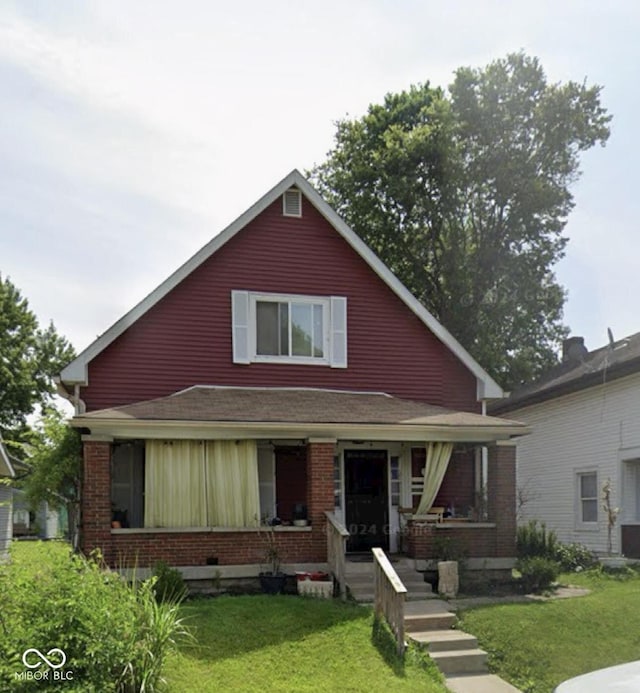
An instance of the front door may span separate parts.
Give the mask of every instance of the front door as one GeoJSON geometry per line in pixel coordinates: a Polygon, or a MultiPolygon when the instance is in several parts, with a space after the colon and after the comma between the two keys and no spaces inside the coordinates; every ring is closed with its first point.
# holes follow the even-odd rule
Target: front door
{"type": "Polygon", "coordinates": [[[388,467],[387,450],[344,450],[344,462],[346,525],[350,533],[346,551],[353,552],[368,551],[375,546],[388,550],[388,496],[387,489],[388,467]]]}

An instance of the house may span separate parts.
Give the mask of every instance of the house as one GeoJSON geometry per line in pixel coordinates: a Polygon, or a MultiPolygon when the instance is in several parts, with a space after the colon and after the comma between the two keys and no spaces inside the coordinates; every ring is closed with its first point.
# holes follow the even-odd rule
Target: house
{"type": "Polygon", "coordinates": [[[514,556],[515,452],[512,439],[528,430],[522,424],[485,415],[486,403],[504,392],[323,200],[299,172],[294,170],[63,369],[59,385],[77,411],[71,423],[83,432],[82,546],[86,552],[99,547],[108,563],[121,565],[134,560],[144,568],[161,559],[173,565],[199,567],[214,563],[226,576],[234,565],[255,571],[264,553],[260,527],[272,525],[285,564],[303,566],[328,564],[328,533],[347,527],[347,552],[362,552],[378,545],[393,553],[402,549],[421,562],[433,555],[434,536],[441,531],[467,545],[472,556],[504,565],[514,556]],[[429,513],[433,505],[449,509],[447,521],[433,523],[445,514],[429,513]]]}
{"type": "Polygon", "coordinates": [[[10,457],[1,438],[0,440],[0,558],[6,556],[13,536],[12,503],[12,490],[8,482],[16,477],[10,457]]]}
{"type": "Polygon", "coordinates": [[[491,408],[492,413],[514,417],[530,426],[531,434],[518,441],[517,481],[521,506],[521,520],[538,519],[555,531],[562,542],[578,542],[603,555],[608,551],[608,524],[602,501],[603,484],[610,478],[612,486],[612,506],[621,508],[612,536],[613,552],[640,559],[640,332],[618,341],[612,340],[604,347],[588,352],[581,337],[572,337],[564,342],[562,362],[537,382],[518,391],[491,408]]]}

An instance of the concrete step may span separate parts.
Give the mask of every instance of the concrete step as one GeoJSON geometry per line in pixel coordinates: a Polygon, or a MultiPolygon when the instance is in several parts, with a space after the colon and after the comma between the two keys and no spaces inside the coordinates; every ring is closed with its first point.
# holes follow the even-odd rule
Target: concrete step
{"type": "Polygon", "coordinates": [[[431,658],[445,676],[464,674],[475,674],[488,673],[487,664],[487,653],[480,649],[475,648],[463,650],[449,650],[433,652],[429,653],[431,658]]]}
{"type": "Polygon", "coordinates": [[[492,674],[478,674],[474,675],[465,675],[446,677],[446,685],[452,693],[521,693],[521,691],[497,676],[492,674]]]}
{"type": "Polygon", "coordinates": [[[441,651],[466,650],[476,649],[478,646],[477,638],[462,631],[454,630],[439,630],[415,632],[409,633],[408,636],[416,642],[426,647],[429,653],[441,651]]]}
{"type": "MultiPolygon", "coordinates": [[[[372,603],[375,598],[374,588],[373,567],[369,564],[359,564],[355,563],[347,567],[346,582],[353,598],[357,601],[363,603],[372,603]]],[[[421,573],[408,566],[403,566],[396,572],[407,590],[406,597],[407,601],[421,600],[429,598],[433,593],[430,584],[424,581],[421,573]]]]}
{"type": "Polygon", "coordinates": [[[434,598],[405,602],[405,629],[407,633],[416,633],[425,631],[446,630],[452,628],[456,622],[456,616],[449,609],[448,604],[439,598],[433,597],[434,598]]]}
{"type": "Polygon", "coordinates": [[[456,618],[455,614],[442,612],[441,613],[427,614],[405,615],[405,631],[409,634],[427,631],[442,630],[452,629],[456,622],[456,618]]]}

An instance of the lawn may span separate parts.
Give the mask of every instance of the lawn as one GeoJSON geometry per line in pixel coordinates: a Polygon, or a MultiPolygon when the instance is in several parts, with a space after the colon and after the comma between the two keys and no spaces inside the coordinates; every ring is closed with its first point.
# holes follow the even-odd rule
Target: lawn
{"type": "Polygon", "coordinates": [[[290,692],[381,691],[419,691],[429,693],[444,693],[448,690],[440,681],[440,675],[428,658],[412,649],[408,653],[403,667],[391,656],[384,657],[385,647],[377,648],[372,641],[372,615],[370,609],[350,604],[290,596],[240,596],[197,600],[184,604],[183,613],[195,637],[195,641],[170,657],[164,673],[172,691],[188,693],[227,690],[247,692],[290,692]]]}
{"type": "Polygon", "coordinates": [[[551,693],[558,683],[568,678],[600,668],[640,659],[640,577],[637,572],[630,570],[623,574],[611,575],[598,571],[560,576],[560,582],[589,588],[593,592],[583,597],[532,603],[503,605],[477,608],[460,613],[460,628],[479,637],[480,646],[491,654],[489,661],[493,671],[527,693],[551,693]]]}
{"type": "MultiPolygon", "coordinates": [[[[193,637],[178,639],[180,650],[170,652],[162,671],[172,693],[219,691],[293,692],[376,691],[447,693],[440,674],[426,655],[410,648],[403,665],[395,655],[395,646],[382,631],[373,642],[371,609],[352,604],[292,596],[243,596],[193,599],[182,604],[180,617],[185,619],[193,637]]],[[[127,586],[118,578],[107,579],[97,566],[71,558],[68,545],[63,542],[14,542],[11,549],[12,563],[0,566],[0,592],[3,596],[0,612],[0,690],[36,690],[28,683],[17,682],[16,675],[25,669],[20,657],[27,648],[62,648],[67,658],[66,668],[73,672],[73,680],[64,689],[82,691],[114,691],[117,687],[111,672],[121,672],[132,652],[147,651],[162,633],[144,620],[127,586]]],[[[149,650],[151,660],[160,662],[159,654],[149,650]]]]}

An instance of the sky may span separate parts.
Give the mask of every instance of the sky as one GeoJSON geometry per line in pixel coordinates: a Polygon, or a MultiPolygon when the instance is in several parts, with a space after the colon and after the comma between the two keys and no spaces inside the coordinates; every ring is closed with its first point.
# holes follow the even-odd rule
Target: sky
{"type": "Polygon", "coordinates": [[[171,0],[2,0],[0,14],[0,275],[12,279],[44,326],[50,321],[81,351],[295,167],[303,171],[324,160],[332,145],[337,119],[361,117],[369,105],[419,82],[446,87],[458,66],[480,67],[519,49],[539,58],[550,82],[575,81],[603,85],[601,100],[613,117],[609,142],[582,155],[582,176],[572,189],[576,206],[564,231],[570,240],[555,275],[568,292],[564,320],[573,335],[583,336],[589,349],[606,344],[608,327],[618,339],[639,331],[640,259],[637,115],[640,111],[640,3],[628,1],[387,0],[261,1],[171,0]]]}

